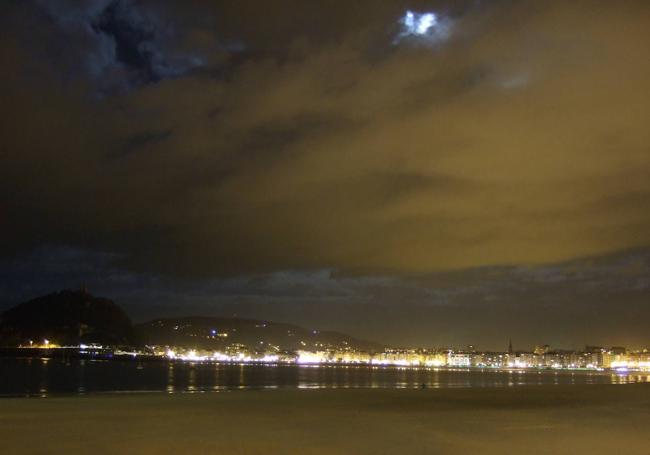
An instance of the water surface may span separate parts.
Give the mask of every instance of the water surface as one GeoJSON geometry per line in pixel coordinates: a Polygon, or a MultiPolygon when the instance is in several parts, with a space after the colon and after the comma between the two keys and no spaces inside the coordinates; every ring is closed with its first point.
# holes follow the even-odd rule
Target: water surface
{"type": "Polygon", "coordinates": [[[391,367],[351,366],[242,365],[238,364],[190,363],[159,361],[139,362],[135,360],[73,360],[30,358],[0,358],[0,396],[45,396],[55,394],[79,394],[103,392],[197,392],[239,389],[316,388],[417,388],[423,385],[428,388],[463,388],[512,387],[532,385],[549,385],[624,384],[650,381],[650,373],[620,373],[589,371],[547,371],[452,369],[411,369],[391,367]]]}

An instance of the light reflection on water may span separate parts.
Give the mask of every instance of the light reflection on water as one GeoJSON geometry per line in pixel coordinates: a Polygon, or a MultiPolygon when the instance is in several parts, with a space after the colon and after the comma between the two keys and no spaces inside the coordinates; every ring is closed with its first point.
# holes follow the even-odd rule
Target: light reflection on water
{"type": "Polygon", "coordinates": [[[160,391],[170,393],[188,393],[242,389],[267,389],[290,388],[310,389],[331,388],[420,388],[517,387],[531,385],[627,384],[650,381],[650,374],[633,372],[562,371],[482,370],[426,368],[414,369],[372,366],[321,366],[217,364],[158,362],[71,360],[63,361],[56,359],[0,359],[0,395],[21,395],[46,396],[52,394],[80,394],[102,392],[143,392],[160,391]]]}
{"type": "Polygon", "coordinates": [[[650,375],[646,374],[632,373],[616,373],[611,375],[611,382],[614,384],[627,384],[643,382],[650,382],[650,375]]]}

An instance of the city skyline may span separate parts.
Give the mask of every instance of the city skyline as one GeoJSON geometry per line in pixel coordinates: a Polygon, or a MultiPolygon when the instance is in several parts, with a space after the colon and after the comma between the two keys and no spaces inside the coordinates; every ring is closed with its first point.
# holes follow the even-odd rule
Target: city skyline
{"type": "MultiPolygon", "coordinates": [[[[473,352],[493,352],[511,354],[525,353],[602,352],[648,352],[648,344],[626,346],[622,343],[594,343],[593,339],[569,346],[555,343],[551,340],[541,339],[532,344],[519,343],[510,336],[507,340],[507,349],[505,343],[482,346],[467,340],[457,343],[437,343],[427,342],[412,344],[389,342],[384,339],[365,339],[354,333],[345,333],[334,327],[325,329],[319,326],[300,327],[287,321],[247,318],[237,316],[183,315],[179,317],[157,317],[144,321],[131,321],[127,312],[109,299],[91,294],[87,287],[76,290],[68,289],[37,297],[0,313],[0,347],[85,349],[85,346],[103,346],[106,350],[128,345],[140,350],[143,342],[142,334],[134,335],[135,331],[148,327],[173,327],[174,335],[185,336],[185,341],[173,342],[163,336],[164,342],[150,340],[144,344],[166,346],[163,351],[180,349],[184,351],[195,350],[203,344],[218,341],[217,347],[224,348],[230,341],[235,349],[239,345],[267,354],[263,349],[269,342],[267,336],[277,337],[279,331],[291,337],[301,336],[292,340],[291,346],[274,341],[275,348],[295,353],[302,350],[318,351],[322,348],[335,349],[345,346],[357,352],[381,352],[395,349],[402,350],[473,352]],[[316,341],[322,335],[333,337],[339,341],[316,341]],[[245,333],[252,328],[254,333],[245,333]],[[243,334],[237,327],[245,329],[243,334]],[[93,338],[95,332],[100,334],[93,338]]],[[[203,345],[203,350],[211,351],[203,345]]]]}
{"type": "Polygon", "coordinates": [[[543,371],[562,370],[596,372],[608,371],[622,374],[650,372],[650,348],[637,349],[620,346],[601,346],[587,345],[580,349],[565,349],[547,344],[538,344],[533,347],[514,346],[512,338],[508,339],[507,349],[485,349],[479,346],[396,346],[381,342],[359,339],[346,333],[325,331],[272,321],[234,318],[187,317],[183,318],[160,318],[134,325],[120,307],[109,300],[91,295],[85,287],[78,291],[66,290],[37,298],[17,306],[2,314],[0,320],[0,350],[2,355],[44,359],[56,358],[127,361],[214,363],[218,365],[283,366],[353,366],[439,369],[444,368],[543,371]]]}

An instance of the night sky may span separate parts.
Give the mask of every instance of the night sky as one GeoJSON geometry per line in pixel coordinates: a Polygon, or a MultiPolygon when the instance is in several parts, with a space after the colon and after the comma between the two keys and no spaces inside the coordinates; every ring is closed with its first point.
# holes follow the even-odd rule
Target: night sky
{"type": "Polygon", "coordinates": [[[1,1],[0,7],[0,310],[58,289],[87,286],[93,294],[115,299],[138,322],[157,316],[210,315],[254,317],[342,331],[381,342],[429,346],[450,345],[505,349],[510,337],[517,349],[539,344],[578,349],[586,344],[641,346],[650,344],[650,5],[647,1],[602,2],[432,1],[241,1],[1,1]]]}

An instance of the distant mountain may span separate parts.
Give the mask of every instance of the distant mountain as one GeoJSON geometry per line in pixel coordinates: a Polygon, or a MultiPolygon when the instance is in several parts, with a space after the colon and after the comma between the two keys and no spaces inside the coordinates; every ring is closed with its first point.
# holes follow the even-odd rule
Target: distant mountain
{"type": "Polygon", "coordinates": [[[319,350],[349,348],[367,351],[383,351],[383,346],[377,343],[357,339],[339,332],[312,330],[289,324],[250,319],[211,317],[192,317],[157,319],[133,327],[127,314],[117,305],[108,299],[95,297],[84,290],[65,290],[31,300],[13,307],[0,315],[0,346],[10,347],[29,344],[30,340],[41,345],[45,339],[56,345],[74,345],[94,343],[113,346],[126,345],[157,345],[216,350],[226,350],[233,345],[243,345],[250,350],[264,352],[274,347],[280,350],[319,350]]]}
{"type": "Polygon", "coordinates": [[[160,345],[179,346],[191,348],[222,350],[235,343],[263,351],[270,346],[276,346],[282,350],[322,350],[330,348],[339,348],[350,347],[361,350],[371,351],[382,350],[383,346],[377,343],[360,340],[338,332],[328,331],[309,330],[295,325],[250,319],[210,317],[185,317],[179,318],[157,319],[135,326],[138,339],[143,343],[150,345],[160,345]]]}
{"type": "Polygon", "coordinates": [[[77,345],[81,343],[96,343],[112,345],[128,344],[133,342],[133,329],[130,319],[120,307],[108,299],[94,297],[84,290],[65,290],[28,301],[6,311],[0,317],[0,345],[11,346],[26,344],[31,340],[38,344],[46,339],[53,343],[61,345],[77,345]]]}

